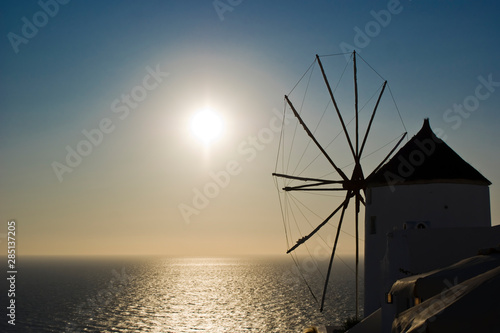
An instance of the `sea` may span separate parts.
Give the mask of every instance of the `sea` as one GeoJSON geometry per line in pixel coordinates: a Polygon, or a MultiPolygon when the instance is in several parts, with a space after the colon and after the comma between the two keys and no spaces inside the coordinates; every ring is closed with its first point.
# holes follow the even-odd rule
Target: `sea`
{"type": "Polygon", "coordinates": [[[283,257],[185,258],[159,257],[112,257],[96,258],[66,257],[18,257],[14,297],[8,297],[9,284],[5,277],[1,286],[1,306],[3,314],[0,325],[0,332],[167,332],[171,333],[232,332],[301,332],[309,326],[322,325],[340,325],[346,319],[354,315],[354,276],[352,271],[345,266],[334,267],[324,312],[320,312],[318,303],[310,291],[321,286],[306,283],[292,260],[288,256],[283,257]],[[8,307],[11,298],[15,299],[15,325],[8,324],[8,307]]]}

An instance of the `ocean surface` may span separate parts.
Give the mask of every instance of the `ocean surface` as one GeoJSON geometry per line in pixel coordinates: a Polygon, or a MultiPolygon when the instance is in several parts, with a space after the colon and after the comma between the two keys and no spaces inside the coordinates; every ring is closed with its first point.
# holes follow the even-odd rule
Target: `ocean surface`
{"type": "MultiPolygon", "coordinates": [[[[339,325],[345,319],[354,315],[354,273],[343,265],[335,267],[324,313],[320,313],[318,305],[296,270],[293,262],[289,257],[245,258],[103,258],[99,259],[22,257],[17,260],[16,298],[16,326],[7,324],[6,310],[3,311],[0,331],[5,332],[170,332],[174,333],[195,332],[302,332],[304,328],[313,325],[339,325]]],[[[5,277],[1,286],[1,308],[6,309],[8,288],[5,277]]]]}

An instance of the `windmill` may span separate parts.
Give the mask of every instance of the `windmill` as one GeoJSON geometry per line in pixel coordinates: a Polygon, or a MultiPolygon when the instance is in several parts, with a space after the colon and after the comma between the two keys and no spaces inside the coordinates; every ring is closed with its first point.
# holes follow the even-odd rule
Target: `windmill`
{"type": "MultiPolygon", "coordinates": [[[[355,296],[356,318],[358,318],[359,278],[359,217],[361,206],[365,205],[365,199],[366,179],[361,162],[370,136],[374,119],[388,82],[385,79],[377,91],[376,100],[368,122],[365,121],[364,134],[360,129],[360,112],[358,90],[357,55],[354,50],[350,58],[353,64],[354,102],[354,124],[354,133],[349,133],[348,128],[351,122],[346,124],[337,100],[334,95],[336,90],[331,87],[321,60],[322,56],[316,55],[313,65],[317,64],[320,70],[323,83],[326,87],[329,98],[328,103],[332,106],[338,122],[344,135],[348,153],[352,158],[350,173],[346,172],[335,162],[336,157],[326,152],[329,144],[325,146],[320,143],[321,139],[302,117],[301,112],[292,102],[288,95],[285,95],[285,109],[289,108],[312,144],[329,167],[337,179],[330,179],[333,177],[313,177],[292,171],[291,173],[279,172],[278,167],[273,174],[279,191],[290,193],[298,191],[311,192],[322,192],[343,193],[340,204],[333,209],[326,217],[322,217],[322,221],[296,241],[294,245],[288,248],[287,253],[291,253],[305,243],[326,225],[330,223],[334,216],[340,215],[338,222],[330,256],[321,298],[320,311],[324,309],[325,298],[342,227],[346,212],[352,201],[354,207],[355,249],[355,296]],[[286,185],[280,188],[277,180],[289,180],[294,181],[294,186],[286,185]]],[[[376,172],[389,158],[406,137],[406,131],[391,142],[398,141],[372,172],[376,172]]]]}

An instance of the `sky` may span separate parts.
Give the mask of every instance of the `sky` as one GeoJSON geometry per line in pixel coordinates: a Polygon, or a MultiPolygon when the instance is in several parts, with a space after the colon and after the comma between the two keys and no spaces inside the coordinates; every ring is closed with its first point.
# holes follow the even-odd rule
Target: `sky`
{"type": "Polygon", "coordinates": [[[0,221],[16,220],[18,253],[26,255],[133,255],[150,254],[184,256],[282,254],[286,249],[279,203],[272,177],[280,138],[274,129],[283,111],[283,95],[288,94],[318,54],[336,54],[356,50],[388,83],[410,137],[420,129],[424,118],[430,118],[431,127],[438,130],[449,145],[493,183],[490,188],[493,225],[500,222],[500,160],[498,156],[500,89],[499,45],[500,3],[493,1],[269,1],[231,0],[209,1],[40,1],[1,1],[0,94],[0,221]],[[209,107],[223,122],[220,137],[209,144],[198,140],[189,127],[194,115],[209,107]]]}

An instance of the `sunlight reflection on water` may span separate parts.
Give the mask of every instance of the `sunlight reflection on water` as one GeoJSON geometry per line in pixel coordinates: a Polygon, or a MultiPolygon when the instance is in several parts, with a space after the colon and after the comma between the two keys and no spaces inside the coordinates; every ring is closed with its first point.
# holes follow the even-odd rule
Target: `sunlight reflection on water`
{"type": "MultiPolygon", "coordinates": [[[[155,258],[153,259],[103,263],[96,265],[89,264],[72,278],[64,280],[61,276],[51,276],[50,280],[62,280],[56,285],[60,294],[51,295],[66,304],[65,313],[54,310],[50,332],[68,331],[60,322],[71,323],[74,332],[170,332],[174,333],[197,332],[300,332],[308,325],[336,324],[352,314],[352,277],[350,272],[336,272],[336,286],[329,300],[329,305],[324,313],[319,313],[318,308],[302,281],[292,275],[292,264],[288,259],[210,258],[155,258]],[[118,273],[127,277],[124,283],[118,273]],[[114,276],[110,273],[114,269],[114,276]]],[[[36,307],[32,312],[27,327],[34,328],[47,327],[42,308],[36,307]]],[[[42,294],[54,293],[41,283],[39,278],[37,282],[42,294]]]]}

